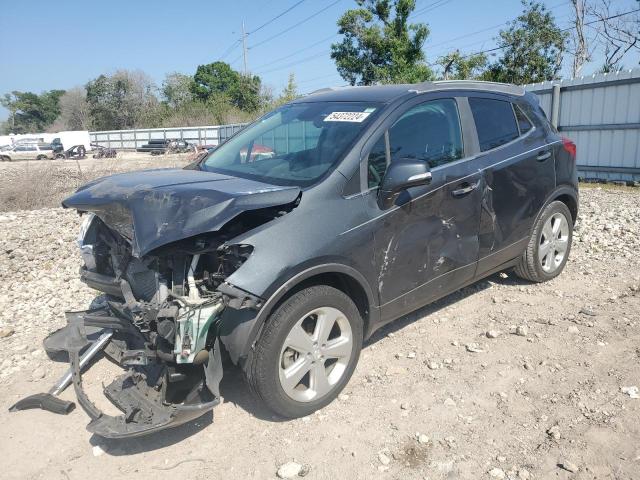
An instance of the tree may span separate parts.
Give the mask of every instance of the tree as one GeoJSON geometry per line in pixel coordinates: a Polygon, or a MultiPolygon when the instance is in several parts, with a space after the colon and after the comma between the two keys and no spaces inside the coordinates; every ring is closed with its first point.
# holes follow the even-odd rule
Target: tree
{"type": "Polygon", "coordinates": [[[589,49],[588,41],[585,30],[586,0],[571,0],[573,17],[572,22],[573,27],[569,42],[570,46],[568,50],[573,57],[572,66],[572,77],[577,77],[582,69],[583,65],[591,60],[591,53],[589,49]]]}
{"type": "Polygon", "coordinates": [[[39,95],[31,92],[23,92],[15,91],[10,94],[6,94],[1,98],[2,103],[10,110],[11,116],[11,126],[4,127],[12,133],[33,133],[45,131],[54,121],[60,112],[59,103],[60,97],[64,94],[64,90],[52,90],[46,91],[39,95]]]}
{"type": "Polygon", "coordinates": [[[331,45],[331,57],[335,60],[339,74],[352,85],[370,85],[376,83],[414,83],[431,79],[433,75],[426,63],[422,47],[429,33],[427,25],[423,23],[409,24],[407,20],[415,8],[416,0],[355,0],[359,8],[346,11],[338,21],[339,34],[344,35],[343,41],[331,45]]]}
{"type": "Polygon", "coordinates": [[[225,95],[234,107],[247,111],[257,111],[261,105],[260,93],[261,87],[261,80],[259,76],[244,75],[234,70],[225,62],[218,61],[211,64],[199,65],[193,78],[194,81],[190,89],[195,97],[203,101],[209,101],[219,95],[225,95]]]}
{"type": "Polygon", "coordinates": [[[15,130],[15,116],[18,108],[17,105],[17,95],[20,92],[14,91],[10,93],[5,93],[0,99],[0,104],[9,111],[11,120],[10,126],[7,121],[6,129],[11,133],[15,130]]]}
{"type": "Polygon", "coordinates": [[[177,108],[190,102],[193,100],[192,88],[194,81],[193,77],[175,72],[167,74],[161,88],[161,94],[163,99],[167,105],[173,108],[177,108]]]}
{"type": "Polygon", "coordinates": [[[593,25],[596,30],[599,43],[603,47],[605,60],[601,71],[606,72],[620,70],[623,58],[632,50],[640,51],[640,13],[636,12],[626,14],[618,9],[612,9],[610,0],[601,0],[597,4],[589,5],[587,9],[593,25]]]}
{"type": "Polygon", "coordinates": [[[511,22],[509,28],[499,32],[498,46],[502,49],[502,57],[490,66],[487,72],[483,75],[483,79],[518,84],[524,84],[556,79],[560,70],[565,49],[567,34],[556,25],[554,18],[544,5],[534,0],[522,0],[524,11],[515,21],[511,22]]]}
{"type": "Polygon", "coordinates": [[[49,129],[55,131],[66,130],[88,130],[91,126],[90,108],[86,96],[86,90],[82,87],[75,87],[65,92],[60,98],[59,102],[60,110],[60,114],[56,120],[49,129]]]}
{"type": "Polygon", "coordinates": [[[158,101],[154,94],[155,86],[149,77],[144,72],[121,70],[110,76],[102,75],[91,81],[86,85],[87,99],[92,120],[92,127],[99,130],[126,129],[146,124],[148,119],[156,113],[158,105],[158,101]]]}
{"type": "Polygon", "coordinates": [[[438,64],[442,66],[443,70],[443,79],[454,79],[459,80],[480,78],[487,64],[487,58],[483,53],[467,55],[460,55],[459,49],[442,57],[438,60],[438,64]]]}
{"type": "Polygon", "coordinates": [[[297,90],[297,85],[295,81],[294,73],[290,73],[288,78],[288,82],[286,86],[280,95],[275,101],[273,106],[279,106],[290,102],[294,100],[300,96],[297,90]]]}

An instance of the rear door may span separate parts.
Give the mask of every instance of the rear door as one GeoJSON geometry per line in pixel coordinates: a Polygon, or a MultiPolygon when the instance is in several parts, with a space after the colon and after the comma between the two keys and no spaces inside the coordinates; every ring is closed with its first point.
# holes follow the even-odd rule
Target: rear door
{"type": "Polygon", "coordinates": [[[554,146],[547,140],[547,132],[543,125],[538,125],[524,112],[528,109],[515,98],[501,95],[486,94],[469,96],[469,104],[475,123],[480,153],[479,160],[484,173],[484,191],[482,195],[482,207],[479,231],[479,251],[478,274],[481,274],[515,258],[520,255],[528,242],[533,223],[555,186],[554,146]]]}

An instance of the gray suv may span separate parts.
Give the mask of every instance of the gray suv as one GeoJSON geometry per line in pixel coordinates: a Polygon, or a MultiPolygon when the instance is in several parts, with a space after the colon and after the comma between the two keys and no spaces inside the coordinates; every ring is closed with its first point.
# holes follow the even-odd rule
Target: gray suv
{"type": "MultiPolygon", "coordinates": [[[[348,382],[356,366],[363,342],[383,325],[493,273],[509,269],[528,281],[542,282],[560,275],[568,259],[578,208],[576,147],[549,124],[535,97],[517,86],[477,82],[429,82],[421,84],[327,89],[302,98],[266,114],[198,162],[183,169],[163,169],[114,175],[86,184],[62,204],[85,215],[79,241],[84,261],[80,274],[85,283],[103,293],[86,312],[68,312],[68,325],[44,341],[47,352],[68,354],[77,399],[92,419],[87,429],[106,438],[142,435],[196,418],[220,402],[219,382],[223,374],[223,357],[240,366],[252,390],[273,411],[284,417],[302,417],[330,403],[348,382]],[[124,368],[123,374],[104,389],[106,396],[123,412],[121,416],[107,416],[93,405],[82,389],[81,366],[101,349],[124,368]]],[[[37,406],[64,412],[72,407],[51,394],[19,401],[15,409],[37,406]]],[[[55,393],[68,384],[68,378],[55,387],[55,393]]]]}

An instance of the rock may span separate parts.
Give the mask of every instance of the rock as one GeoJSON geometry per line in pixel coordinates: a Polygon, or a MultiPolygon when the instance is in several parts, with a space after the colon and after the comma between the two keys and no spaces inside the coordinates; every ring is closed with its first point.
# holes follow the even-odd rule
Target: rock
{"type": "Polygon", "coordinates": [[[451,406],[455,407],[456,405],[455,401],[449,397],[445,399],[443,403],[444,403],[445,406],[451,406]]]}
{"type": "Polygon", "coordinates": [[[436,370],[436,369],[440,368],[440,364],[434,361],[431,361],[427,363],[427,367],[431,370],[436,370]]]}
{"type": "Polygon", "coordinates": [[[294,462],[287,462],[279,467],[276,473],[277,477],[283,479],[289,479],[294,478],[302,472],[303,468],[301,464],[294,462]]]}
{"type": "Polygon", "coordinates": [[[349,395],[345,394],[340,394],[338,397],[339,400],[342,401],[346,401],[350,398],[349,395]]]}
{"type": "Polygon", "coordinates": [[[526,337],[528,334],[528,327],[523,325],[519,326],[516,327],[515,333],[516,335],[526,337]]]}
{"type": "Polygon", "coordinates": [[[428,436],[424,434],[416,434],[416,440],[421,444],[427,444],[429,441],[430,440],[428,436]]]}
{"type": "Polygon", "coordinates": [[[504,471],[502,469],[498,468],[492,468],[488,473],[491,478],[500,479],[505,479],[506,475],[504,471]]]}
{"type": "Polygon", "coordinates": [[[568,327],[567,332],[573,334],[577,334],[579,333],[579,329],[577,326],[573,325],[573,326],[568,327]]]}
{"type": "Polygon", "coordinates": [[[381,453],[378,453],[378,459],[381,464],[385,466],[390,464],[391,460],[389,456],[383,452],[379,452],[381,453]]]}
{"type": "Polygon", "coordinates": [[[92,447],[92,452],[94,457],[97,457],[102,455],[107,452],[105,451],[107,450],[103,449],[101,445],[96,445],[92,447]]]}
{"type": "Polygon", "coordinates": [[[468,352],[475,353],[484,353],[484,350],[483,350],[479,347],[477,343],[472,343],[465,345],[465,347],[468,352]]]}
{"type": "Polygon", "coordinates": [[[621,387],[621,392],[625,394],[629,395],[629,397],[633,399],[637,399],[640,398],[639,388],[636,386],[630,386],[628,387],[621,387]]]}
{"type": "Polygon", "coordinates": [[[579,313],[584,315],[591,316],[596,316],[597,314],[593,311],[587,308],[584,308],[584,307],[580,309],[579,313]]]}
{"type": "Polygon", "coordinates": [[[555,440],[559,440],[561,437],[560,429],[558,425],[553,425],[555,426],[550,427],[546,432],[549,436],[555,440]]]}
{"type": "Polygon", "coordinates": [[[567,460],[562,460],[562,461],[558,463],[558,466],[563,469],[572,473],[575,473],[579,471],[579,467],[573,463],[567,460]]]}
{"type": "Polygon", "coordinates": [[[299,477],[304,477],[310,472],[311,468],[311,466],[307,464],[304,464],[298,474],[299,477]]]}
{"type": "Polygon", "coordinates": [[[407,358],[410,359],[415,359],[416,357],[416,353],[412,351],[407,354],[407,358]]]}
{"type": "Polygon", "coordinates": [[[6,327],[1,329],[0,330],[0,338],[6,338],[14,334],[15,332],[14,328],[6,327]]]}
{"type": "Polygon", "coordinates": [[[501,332],[496,330],[490,330],[485,333],[486,337],[489,338],[493,339],[498,338],[501,334],[501,332]]]}
{"type": "Polygon", "coordinates": [[[405,402],[403,402],[400,404],[400,408],[403,410],[408,410],[410,407],[409,403],[405,402]]]}
{"type": "Polygon", "coordinates": [[[531,475],[529,471],[523,468],[522,468],[518,470],[518,478],[522,480],[529,480],[531,477],[531,475]]]}

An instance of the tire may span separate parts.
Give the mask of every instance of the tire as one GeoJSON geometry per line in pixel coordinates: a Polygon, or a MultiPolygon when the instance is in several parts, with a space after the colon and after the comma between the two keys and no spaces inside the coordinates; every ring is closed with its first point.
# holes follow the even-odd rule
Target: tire
{"type": "Polygon", "coordinates": [[[43,160],[47,158],[45,155],[38,155],[37,158],[37,160],[43,160]]]}
{"type": "Polygon", "coordinates": [[[515,268],[516,275],[523,279],[535,282],[549,281],[557,276],[563,271],[570,253],[572,243],[573,223],[571,214],[567,206],[562,201],[553,201],[544,208],[533,229],[531,237],[526,249],[515,268]],[[553,231],[558,224],[558,232],[553,231]]]}
{"type": "Polygon", "coordinates": [[[270,315],[248,359],[245,369],[245,376],[254,393],[274,412],[285,418],[296,418],[306,416],[332,402],[348,382],[356,366],[362,346],[363,336],[363,321],[356,305],[345,293],[332,287],[321,285],[300,290],[285,301],[270,315]],[[283,376],[294,369],[301,364],[297,371],[308,369],[295,388],[283,386],[283,376]],[[307,336],[299,343],[310,346],[313,352],[305,354],[288,347],[291,338],[295,338],[294,330],[307,336]],[[316,332],[321,332],[319,318],[329,319],[325,324],[329,326],[333,320],[334,329],[330,331],[324,344],[313,347],[315,339],[323,339],[322,335],[316,336],[316,332]],[[336,355],[338,346],[342,349],[340,359],[332,358],[332,354],[336,355]],[[325,380],[316,382],[313,378],[324,378],[325,380]]]}
{"type": "Polygon", "coordinates": [[[0,156],[0,161],[9,161],[10,163],[11,159],[11,158],[7,156],[0,156]]]}

